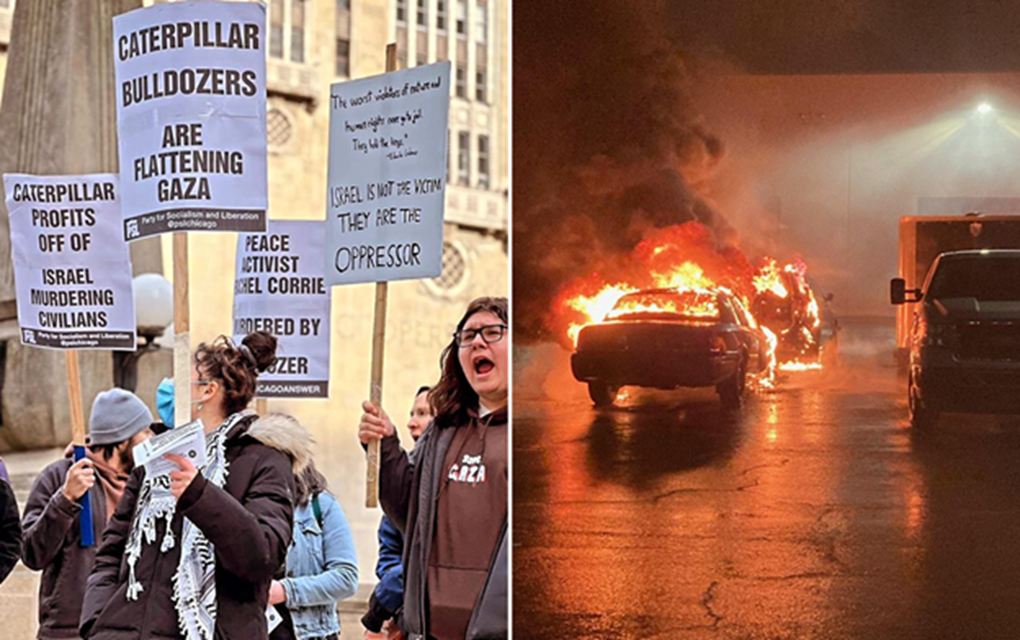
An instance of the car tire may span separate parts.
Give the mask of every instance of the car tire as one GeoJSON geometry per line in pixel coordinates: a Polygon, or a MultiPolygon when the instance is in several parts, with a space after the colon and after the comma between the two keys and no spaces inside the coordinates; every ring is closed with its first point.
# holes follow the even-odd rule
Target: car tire
{"type": "Polygon", "coordinates": [[[908,388],[908,405],[910,413],[910,421],[913,428],[920,430],[932,429],[937,425],[939,417],[939,411],[926,407],[920,398],[919,390],[914,381],[912,373],[909,377],[908,388]]]}
{"type": "Polygon", "coordinates": [[[595,406],[600,408],[610,406],[615,400],[620,387],[618,387],[608,383],[599,381],[588,381],[588,392],[591,399],[595,406]]]}
{"type": "Polygon", "coordinates": [[[738,363],[736,370],[730,378],[718,384],[716,388],[720,398],[721,403],[724,409],[735,411],[740,410],[743,404],[747,376],[746,371],[746,360],[742,358],[738,363]]]}

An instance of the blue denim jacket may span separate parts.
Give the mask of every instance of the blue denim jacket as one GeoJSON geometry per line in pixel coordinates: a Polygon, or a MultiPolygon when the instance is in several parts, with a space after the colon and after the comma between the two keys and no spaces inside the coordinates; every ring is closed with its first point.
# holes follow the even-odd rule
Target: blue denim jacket
{"type": "Polygon", "coordinates": [[[311,502],[294,510],[294,539],[287,555],[287,576],[282,582],[286,595],[286,604],[292,615],[296,636],[301,639],[320,637],[339,632],[340,628],[336,605],[338,601],[352,596],[358,587],[358,567],[351,529],[342,508],[332,495],[324,492],[318,497],[323,523],[322,529],[316,519],[311,502]]]}

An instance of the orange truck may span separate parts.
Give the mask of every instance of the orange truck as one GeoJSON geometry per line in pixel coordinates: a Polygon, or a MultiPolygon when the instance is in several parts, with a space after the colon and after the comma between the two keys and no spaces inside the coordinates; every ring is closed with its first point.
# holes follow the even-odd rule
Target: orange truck
{"type": "MultiPolygon", "coordinates": [[[[930,217],[910,216],[901,218],[899,228],[899,277],[904,279],[906,289],[921,289],[936,257],[945,252],[979,249],[1020,249],[1020,215],[984,215],[971,213],[967,215],[930,217]]],[[[898,360],[905,365],[909,356],[909,339],[916,310],[913,305],[898,305],[897,309],[896,340],[898,360]]]]}

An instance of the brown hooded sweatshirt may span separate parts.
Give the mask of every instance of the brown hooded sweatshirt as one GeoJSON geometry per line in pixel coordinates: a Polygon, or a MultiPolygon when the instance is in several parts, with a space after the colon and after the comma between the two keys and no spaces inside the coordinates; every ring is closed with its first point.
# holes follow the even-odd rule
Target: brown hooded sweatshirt
{"type": "Polygon", "coordinates": [[[457,428],[443,461],[439,490],[435,531],[429,561],[427,583],[429,610],[429,635],[439,640],[463,640],[477,601],[485,585],[504,523],[508,507],[508,429],[505,421],[493,420],[491,413],[483,418],[473,417],[470,424],[457,428]]]}

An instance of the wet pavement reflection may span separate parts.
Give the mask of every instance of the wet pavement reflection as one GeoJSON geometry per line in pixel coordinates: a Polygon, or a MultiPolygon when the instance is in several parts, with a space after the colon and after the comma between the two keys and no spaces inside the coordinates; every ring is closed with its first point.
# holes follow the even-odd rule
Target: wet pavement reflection
{"type": "Polygon", "coordinates": [[[891,359],[891,323],[851,323],[842,334],[842,365],[832,370],[786,374],[775,391],[756,394],[738,417],[723,413],[711,391],[664,392],[629,388],[620,406],[606,411],[592,408],[583,388],[570,377],[566,351],[550,346],[519,349],[514,387],[514,636],[521,638],[824,638],[829,639],[1016,638],[1020,630],[1020,421],[1004,418],[947,416],[932,433],[913,433],[906,418],[905,385],[891,359]]]}

